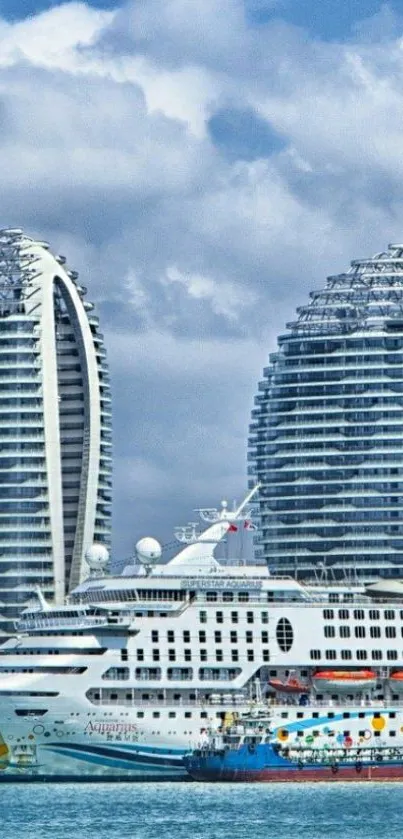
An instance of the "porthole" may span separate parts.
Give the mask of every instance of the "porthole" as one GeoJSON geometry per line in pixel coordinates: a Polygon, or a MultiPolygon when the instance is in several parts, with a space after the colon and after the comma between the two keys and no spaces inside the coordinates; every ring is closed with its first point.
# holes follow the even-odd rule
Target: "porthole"
{"type": "Polygon", "coordinates": [[[287,618],[280,618],[277,624],[276,631],[276,637],[279,648],[284,652],[288,652],[291,648],[293,643],[293,631],[292,626],[290,622],[287,618]]]}

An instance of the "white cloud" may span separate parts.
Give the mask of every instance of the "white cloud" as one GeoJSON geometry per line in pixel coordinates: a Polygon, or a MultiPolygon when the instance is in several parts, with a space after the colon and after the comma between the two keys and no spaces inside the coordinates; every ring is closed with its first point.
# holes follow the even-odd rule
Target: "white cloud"
{"type": "Polygon", "coordinates": [[[0,102],[2,166],[0,170],[2,224],[20,225],[64,252],[100,305],[113,373],[117,454],[115,488],[117,551],[126,550],[138,533],[151,532],[154,508],[163,530],[187,515],[187,507],[212,502],[223,493],[239,495],[246,482],[245,444],[249,414],[260,371],[284,324],[326,274],[344,269],[352,257],[381,250],[389,240],[402,238],[403,53],[398,25],[382,32],[382,42],[368,41],[369,25],[347,44],[314,42],[307,34],[278,22],[248,27],[241,0],[137,0],[113,12],[99,11],[83,3],[66,3],[24,21],[0,24],[0,102]],[[259,160],[231,159],[225,155],[225,135],[219,151],[210,138],[209,119],[217,108],[236,108],[248,115],[253,108],[285,140],[282,150],[262,149],[259,160]]]}

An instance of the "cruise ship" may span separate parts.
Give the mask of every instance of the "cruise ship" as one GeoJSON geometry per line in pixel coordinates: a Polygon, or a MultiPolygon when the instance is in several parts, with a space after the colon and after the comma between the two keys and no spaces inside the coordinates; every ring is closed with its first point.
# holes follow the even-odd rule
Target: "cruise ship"
{"type": "Polygon", "coordinates": [[[270,720],[270,737],[284,745],[325,747],[337,743],[343,747],[403,745],[403,585],[397,582],[369,584],[367,588],[323,580],[305,585],[290,578],[271,576],[267,567],[216,559],[217,547],[233,530],[248,528],[253,489],[237,509],[205,509],[199,511],[204,527],[199,533],[194,524],[177,532],[183,547],[169,562],[162,562],[161,548],[154,539],[144,538],[137,545],[138,562],[125,568],[120,577],[106,574],[107,553],[98,545],[88,551],[88,578],[75,589],[64,606],[51,606],[38,590],[35,604],[24,611],[13,636],[0,647],[0,781],[68,780],[134,781],[187,778],[183,755],[204,743],[211,732],[254,713],[270,720]]]}

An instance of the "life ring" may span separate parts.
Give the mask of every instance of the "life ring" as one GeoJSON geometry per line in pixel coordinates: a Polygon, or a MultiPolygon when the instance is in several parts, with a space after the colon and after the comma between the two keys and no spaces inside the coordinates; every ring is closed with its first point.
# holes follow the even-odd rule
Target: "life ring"
{"type": "Polygon", "coordinates": [[[334,775],[338,773],[339,769],[339,765],[336,763],[335,763],[331,765],[331,770],[334,775]]]}
{"type": "Polygon", "coordinates": [[[357,761],[355,765],[356,772],[358,773],[358,774],[362,772],[363,766],[361,761],[357,761]]]}

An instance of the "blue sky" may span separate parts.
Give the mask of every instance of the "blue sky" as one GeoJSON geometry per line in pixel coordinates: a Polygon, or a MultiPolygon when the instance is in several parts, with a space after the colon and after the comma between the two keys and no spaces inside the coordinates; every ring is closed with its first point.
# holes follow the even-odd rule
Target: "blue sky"
{"type": "Polygon", "coordinates": [[[195,518],[191,508],[241,496],[246,485],[246,442],[253,395],[277,336],[312,289],[323,284],[327,274],[346,269],[351,258],[375,253],[403,234],[403,5],[364,1],[344,3],[329,0],[169,0],[48,3],[31,0],[0,0],[1,226],[22,226],[28,234],[49,240],[54,251],[66,254],[70,267],[78,269],[101,318],[111,364],[114,404],[115,450],[114,552],[116,559],[129,555],[136,539],[148,533],[170,542],[173,526],[195,518]]]}

